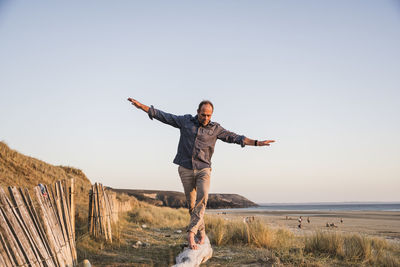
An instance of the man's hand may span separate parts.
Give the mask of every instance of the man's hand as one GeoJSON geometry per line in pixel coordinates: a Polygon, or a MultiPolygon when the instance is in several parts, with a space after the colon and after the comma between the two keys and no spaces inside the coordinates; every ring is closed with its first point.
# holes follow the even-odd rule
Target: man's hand
{"type": "Polygon", "coordinates": [[[275,142],[275,140],[271,140],[257,141],[257,142],[256,144],[256,140],[255,140],[245,137],[244,142],[245,145],[256,146],[270,146],[271,143],[275,142]]]}
{"type": "Polygon", "coordinates": [[[257,142],[257,146],[270,146],[270,144],[275,142],[275,140],[266,140],[262,141],[259,141],[257,142]]]}
{"type": "Polygon", "coordinates": [[[137,108],[143,110],[143,111],[148,112],[149,108],[149,107],[132,98],[128,98],[127,100],[131,102],[133,106],[134,105],[137,108]]]}
{"type": "Polygon", "coordinates": [[[126,99],[132,103],[132,105],[133,105],[137,107],[137,108],[141,108],[141,103],[138,101],[132,98],[130,98],[126,99]]]}

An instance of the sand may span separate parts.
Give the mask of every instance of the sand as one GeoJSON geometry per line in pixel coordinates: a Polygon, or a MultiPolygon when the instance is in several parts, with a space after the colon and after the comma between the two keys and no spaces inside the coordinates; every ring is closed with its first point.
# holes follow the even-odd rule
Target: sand
{"type": "Polygon", "coordinates": [[[228,219],[243,219],[246,217],[253,216],[266,222],[273,227],[287,227],[297,234],[307,234],[317,230],[332,231],[337,231],[345,233],[356,233],[381,237],[396,242],[400,242],[400,211],[258,211],[238,210],[207,210],[207,214],[216,214],[228,219]],[[298,220],[301,215],[302,217],[301,229],[297,227],[299,224],[298,220]],[[333,223],[337,227],[326,227],[327,222],[329,224],[333,223]],[[311,223],[306,222],[308,217],[311,223]]]}

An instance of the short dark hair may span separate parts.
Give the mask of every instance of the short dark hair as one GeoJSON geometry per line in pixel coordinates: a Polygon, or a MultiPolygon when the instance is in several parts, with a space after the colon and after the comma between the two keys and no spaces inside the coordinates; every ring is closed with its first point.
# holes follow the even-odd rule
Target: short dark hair
{"type": "Polygon", "coordinates": [[[198,111],[200,111],[200,110],[203,105],[208,105],[206,104],[211,105],[213,111],[214,111],[214,107],[211,101],[207,100],[203,100],[202,103],[201,101],[198,107],[198,111]]]}

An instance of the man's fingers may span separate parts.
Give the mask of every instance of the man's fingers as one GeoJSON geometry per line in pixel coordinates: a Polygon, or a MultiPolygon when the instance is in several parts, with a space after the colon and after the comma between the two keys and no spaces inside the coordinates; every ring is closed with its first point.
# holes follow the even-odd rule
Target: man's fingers
{"type": "Polygon", "coordinates": [[[261,143],[266,146],[270,146],[270,143],[274,143],[276,141],[274,140],[266,140],[261,143]]]}
{"type": "Polygon", "coordinates": [[[137,106],[135,107],[140,107],[138,106],[139,102],[132,98],[128,98],[128,101],[130,101],[132,105],[137,106]]]}

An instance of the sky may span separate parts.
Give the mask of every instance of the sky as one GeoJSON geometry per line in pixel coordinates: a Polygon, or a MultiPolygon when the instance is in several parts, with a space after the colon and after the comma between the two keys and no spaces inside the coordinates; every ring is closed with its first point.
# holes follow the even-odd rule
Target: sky
{"type": "Polygon", "coordinates": [[[198,103],[205,99],[211,100],[215,107],[212,119],[231,131],[257,140],[272,139],[277,141],[269,147],[243,147],[218,141],[212,161],[211,193],[238,193],[258,203],[370,201],[400,201],[400,1],[373,1],[365,0],[343,1],[130,1],[0,1],[0,139],[17,151],[55,165],[72,166],[83,170],[91,181],[115,188],[183,191],[176,165],[172,163],[177,150],[180,130],[148,118],[145,113],[130,105],[126,98],[131,97],[169,113],[195,115],[198,103]]]}

